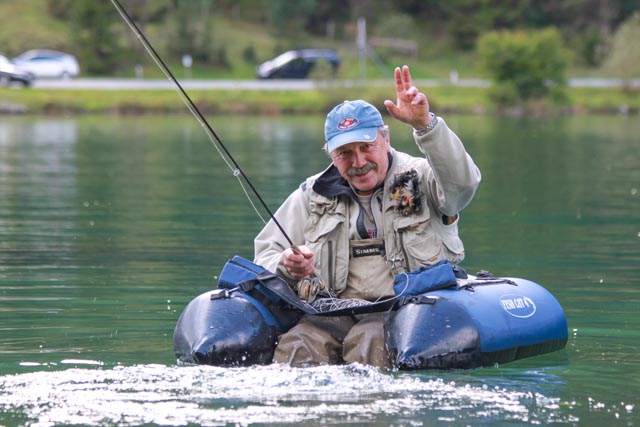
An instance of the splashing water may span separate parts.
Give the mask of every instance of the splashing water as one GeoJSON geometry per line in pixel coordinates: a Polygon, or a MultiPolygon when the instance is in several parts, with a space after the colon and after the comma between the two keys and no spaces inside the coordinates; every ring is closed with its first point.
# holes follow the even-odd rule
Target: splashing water
{"type": "Polygon", "coordinates": [[[557,412],[561,401],[530,383],[527,387],[512,379],[508,385],[487,384],[477,378],[465,377],[464,383],[423,374],[388,372],[361,365],[297,368],[281,365],[262,366],[249,368],[183,367],[156,365],[118,366],[111,369],[86,369],[74,368],[60,371],[36,372],[0,377],[0,407],[5,413],[27,419],[26,425],[41,427],[63,424],[94,425],[136,425],[150,423],[161,425],[219,425],[286,424],[309,425],[321,422],[326,425],[358,422],[409,425],[429,424],[436,421],[510,420],[517,423],[576,422],[575,417],[557,412]]]}

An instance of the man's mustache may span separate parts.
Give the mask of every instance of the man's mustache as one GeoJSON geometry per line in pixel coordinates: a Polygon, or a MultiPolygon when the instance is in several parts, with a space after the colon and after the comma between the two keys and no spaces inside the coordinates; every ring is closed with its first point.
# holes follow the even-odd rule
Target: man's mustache
{"type": "Polygon", "coordinates": [[[368,162],[366,165],[360,168],[350,167],[346,172],[348,176],[361,175],[362,175],[372,170],[378,169],[376,164],[372,162],[368,162]]]}

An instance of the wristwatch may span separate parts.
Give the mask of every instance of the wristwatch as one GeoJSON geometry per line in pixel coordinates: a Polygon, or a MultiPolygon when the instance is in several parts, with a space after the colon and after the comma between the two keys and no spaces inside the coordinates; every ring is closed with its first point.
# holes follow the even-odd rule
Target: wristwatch
{"type": "Polygon", "coordinates": [[[414,133],[418,136],[423,136],[432,130],[436,125],[438,121],[438,118],[434,113],[430,112],[431,120],[428,126],[424,128],[420,129],[415,129],[414,127],[414,133]]]}

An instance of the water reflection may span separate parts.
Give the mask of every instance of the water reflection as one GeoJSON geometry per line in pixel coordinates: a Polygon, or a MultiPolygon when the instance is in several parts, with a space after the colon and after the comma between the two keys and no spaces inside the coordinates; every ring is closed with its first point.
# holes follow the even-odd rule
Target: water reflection
{"type": "Polygon", "coordinates": [[[2,195],[0,222],[0,248],[3,254],[3,261],[0,265],[0,275],[6,276],[7,267],[19,264],[24,274],[37,274],[37,269],[43,265],[56,264],[58,260],[68,257],[72,246],[71,238],[75,220],[73,206],[77,191],[77,162],[75,146],[79,137],[75,120],[59,119],[38,120],[0,120],[0,183],[2,195]]]}

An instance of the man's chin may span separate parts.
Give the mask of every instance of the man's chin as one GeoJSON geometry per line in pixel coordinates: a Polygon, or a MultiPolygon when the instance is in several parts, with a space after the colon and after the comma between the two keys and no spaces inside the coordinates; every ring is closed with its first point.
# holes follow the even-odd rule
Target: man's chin
{"type": "Polygon", "coordinates": [[[360,194],[372,192],[375,187],[375,185],[373,185],[367,181],[365,182],[358,182],[358,180],[353,180],[352,185],[355,190],[360,194]]]}

